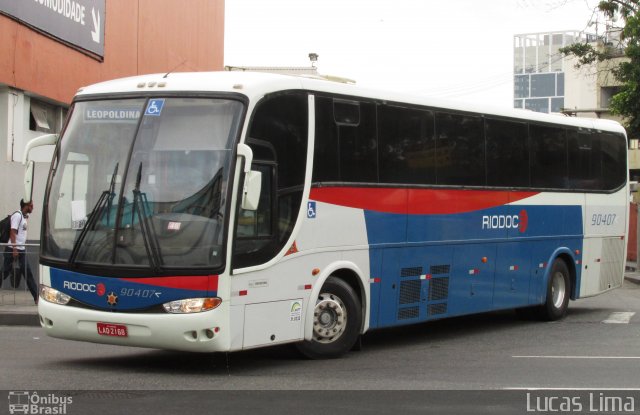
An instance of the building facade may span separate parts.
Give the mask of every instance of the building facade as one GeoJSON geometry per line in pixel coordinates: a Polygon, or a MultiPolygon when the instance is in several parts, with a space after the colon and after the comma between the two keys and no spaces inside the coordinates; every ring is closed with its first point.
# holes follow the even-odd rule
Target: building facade
{"type": "Polygon", "coordinates": [[[572,72],[573,66],[569,64],[558,50],[575,42],[595,40],[595,36],[576,31],[520,34],[514,36],[514,108],[521,108],[544,113],[561,112],[565,105],[565,81],[567,72],[572,72]]]}
{"type": "MultiPolygon", "coordinates": [[[[546,113],[561,113],[570,116],[610,119],[623,123],[621,118],[610,113],[609,106],[611,99],[619,90],[619,85],[610,70],[615,67],[625,58],[619,40],[619,32],[608,32],[604,37],[577,31],[560,32],[520,34],[514,36],[514,107],[546,113]],[[577,42],[588,43],[599,49],[608,48],[611,55],[619,57],[579,68],[576,67],[577,60],[573,57],[566,57],[559,52],[560,48],[577,42]]],[[[640,154],[638,137],[629,137],[629,168],[632,180],[640,180],[640,154]]]]}
{"type": "MultiPolygon", "coordinates": [[[[23,151],[28,141],[40,135],[59,132],[63,125],[67,109],[76,91],[82,86],[110,79],[147,73],[222,70],[224,50],[224,0],[77,0],[66,1],[52,0],[20,1],[0,0],[0,70],[0,186],[2,193],[0,200],[0,216],[16,210],[23,193],[23,151]]],[[[34,191],[35,210],[29,223],[29,240],[39,239],[41,217],[39,208],[41,204],[51,150],[35,149],[31,158],[37,161],[34,191]]]]}

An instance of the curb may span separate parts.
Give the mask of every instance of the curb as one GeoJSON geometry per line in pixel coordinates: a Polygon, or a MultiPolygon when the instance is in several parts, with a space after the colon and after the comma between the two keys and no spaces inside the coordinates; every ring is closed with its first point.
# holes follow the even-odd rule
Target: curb
{"type": "Polygon", "coordinates": [[[640,285],[640,273],[634,273],[630,275],[625,275],[625,280],[629,281],[633,283],[638,284],[640,285]]]}
{"type": "Polygon", "coordinates": [[[0,326],[24,326],[39,327],[40,325],[39,318],[37,312],[25,311],[26,312],[7,311],[3,311],[1,306],[0,308],[0,326]]]}

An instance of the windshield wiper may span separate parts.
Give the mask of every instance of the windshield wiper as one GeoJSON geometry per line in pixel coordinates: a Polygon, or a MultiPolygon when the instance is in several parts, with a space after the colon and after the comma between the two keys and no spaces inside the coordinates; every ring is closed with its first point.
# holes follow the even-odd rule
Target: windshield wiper
{"type": "MultiPolygon", "coordinates": [[[[116,163],[108,190],[103,191],[100,197],[94,206],[90,214],[88,215],[87,222],[81,231],[75,242],[69,258],[69,263],[74,264],[83,242],[89,230],[95,227],[95,225],[100,217],[102,217],[105,208],[108,204],[108,211],[111,210],[112,202],[115,195],[114,191],[117,173],[119,167],[119,163],[116,163]]],[[[107,212],[107,224],[109,220],[109,212],[107,212]]]]}
{"type": "Polygon", "coordinates": [[[141,232],[151,267],[157,272],[163,264],[162,256],[157,237],[157,233],[147,211],[148,200],[145,193],[140,191],[140,187],[142,172],[142,163],[140,163],[137,173],[135,187],[133,191],[134,196],[131,221],[132,229],[134,225],[134,213],[138,214],[141,232]]]}

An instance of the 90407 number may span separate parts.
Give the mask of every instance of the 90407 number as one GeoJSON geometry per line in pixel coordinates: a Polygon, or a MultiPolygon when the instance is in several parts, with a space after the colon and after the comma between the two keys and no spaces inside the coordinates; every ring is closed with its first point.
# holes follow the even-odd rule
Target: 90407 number
{"type": "Polygon", "coordinates": [[[615,224],[616,218],[616,214],[593,214],[592,217],[591,222],[591,226],[610,226],[614,224],[615,224]]]}
{"type": "Polygon", "coordinates": [[[153,297],[160,298],[161,292],[151,289],[144,289],[125,288],[121,288],[120,295],[124,297],[152,298],[153,297]]]}

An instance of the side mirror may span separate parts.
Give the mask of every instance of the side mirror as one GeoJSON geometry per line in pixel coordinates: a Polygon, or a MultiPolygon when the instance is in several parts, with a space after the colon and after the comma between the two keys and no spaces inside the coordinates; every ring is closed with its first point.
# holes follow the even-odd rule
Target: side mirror
{"type": "Polygon", "coordinates": [[[58,134],[49,134],[40,136],[33,139],[28,142],[25,148],[23,158],[23,164],[26,165],[24,180],[24,201],[32,201],[34,170],[35,164],[33,160],[29,160],[29,153],[34,148],[49,145],[56,145],[58,138],[58,134]]]}
{"type": "Polygon", "coordinates": [[[25,189],[24,197],[24,201],[29,202],[27,201],[32,201],[33,186],[34,172],[34,168],[35,164],[34,161],[29,161],[26,166],[24,177],[24,191],[25,189]]]}
{"type": "Polygon", "coordinates": [[[26,165],[29,160],[29,155],[30,151],[34,148],[43,146],[48,145],[56,145],[59,135],[57,134],[46,134],[48,135],[43,135],[35,138],[31,140],[26,144],[23,157],[23,164],[26,165]]]}
{"type": "Polygon", "coordinates": [[[242,196],[241,208],[245,210],[254,211],[258,208],[260,198],[262,181],[262,173],[259,171],[251,170],[246,173],[245,178],[242,196]]]}

